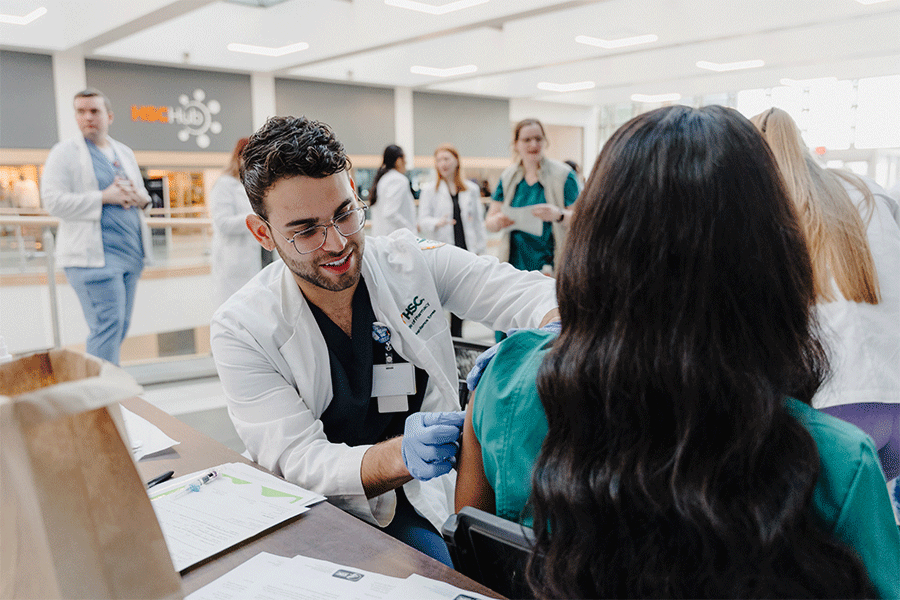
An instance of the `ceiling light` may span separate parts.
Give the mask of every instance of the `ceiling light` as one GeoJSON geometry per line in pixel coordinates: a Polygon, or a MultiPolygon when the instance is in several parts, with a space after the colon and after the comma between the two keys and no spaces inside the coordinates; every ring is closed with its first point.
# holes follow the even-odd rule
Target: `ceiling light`
{"type": "Polygon", "coordinates": [[[486,3],[490,0],[458,0],[439,6],[411,0],[384,0],[386,5],[436,15],[441,15],[486,3]]]}
{"type": "Polygon", "coordinates": [[[287,45],[277,48],[235,43],[228,44],[227,49],[234,52],[238,52],[259,55],[274,57],[278,57],[304,50],[309,49],[309,44],[304,42],[300,42],[293,44],[287,45]]]}
{"type": "Polygon", "coordinates": [[[582,82],[578,82],[569,84],[562,84],[547,82],[541,82],[537,84],[538,89],[554,92],[571,92],[591,89],[595,87],[595,82],[591,81],[586,81],[582,82]]]}
{"type": "Polygon", "coordinates": [[[0,23],[20,25],[27,25],[44,15],[48,12],[45,7],[41,7],[22,17],[4,14],[0,14],[0,23]]]}
{"type": "Polygon", "coordinates": [[[575,38],[575,42],[600,47],[606,49],[611,49],[654,42],[658,40],[658,36],[651,34],[629,37],[612,40],[607,40],[588,36],[580,35],[575,38]]]}
{"type": "Polygon", "coordinates": [[[411,73],[439,77],[447,77],[477,72],[477,65],[465,65],[463,66],[443,69],[421,66],[412,66],[410,69],[411,73]]]}
{"type": "Polygon", "coordinates": [[[633,94],[630,99],[636,102],[649,103],[675,102],[681,99],[681,95],[677,93],[670,93],[668,94],[649,95],[641,94],[633,94]]]}
{"type": "Polygon", "coordinates": [[[785,78],[780,79],[781,85],[795,87],[806,87],[817,84],[824,83],[837,83],[837,77],[824,77],[822,78],[816,78],[800,80],[785,78]]]}
{"type": "Polygon", "coordinates": [[[760,60],[746,60],[748,61],[743,61],[728,63],[717,63],[706,61],[697,61],[696,66],[703,69],[719,72],[756,68],[764,66],[764,61],[760,60]]]}

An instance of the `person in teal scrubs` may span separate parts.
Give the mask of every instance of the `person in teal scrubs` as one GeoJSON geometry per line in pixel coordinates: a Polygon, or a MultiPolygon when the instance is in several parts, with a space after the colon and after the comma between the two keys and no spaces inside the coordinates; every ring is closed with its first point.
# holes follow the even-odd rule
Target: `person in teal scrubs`
{"type": "MultiPolygon", "coordinates": [[[[485,228],[492,232],[502,232],[499,247],[500,261],[507,261],[520,270],[553,273],[556,259],[563,245],[572,217],[571,207],[575,202],[580,191],[577,175],[567,164],[545,157],[544,152],[547,142],[543,125],[537,119],[529,118],[517,123],[513,131],[513,143],[516,159],[501,175],[485,220],[485,228]],[[504,212],[504,207],[518,208],[534,206],[531,212],[533,217],[543,222],[539,235],[523,230],[524,226],[504,212]]],[[[497,332],[497,341],[505,337],[502,332],[497,332]]]]}
{"type": "Polygon", "coordinates": [[[798,221],[766,143],[748,120],[732,109],[714,106],[698,109],[680,106],[648,112],[622,126],[603,148],[577,207],[557,277],[562,332],[520,331],[504,341],[485,370],[466,413],[456,492],[456,510],[472,505],[534,528],[536,543],[527,571],[528,582],[536,598],[655,597],[900,597],[900,540],[873,442],[856,427],[813,409],[810,401],[828,373],[827,358],[811,315],[815,301],[812,264],[798,221]]]}

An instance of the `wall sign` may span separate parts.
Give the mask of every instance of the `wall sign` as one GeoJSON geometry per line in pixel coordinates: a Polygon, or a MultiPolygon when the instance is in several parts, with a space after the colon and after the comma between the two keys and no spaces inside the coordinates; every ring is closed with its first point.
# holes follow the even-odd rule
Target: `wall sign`
{"type": "Polygon", "coordinates": [[[203,89],[194,89],[191,99],[185,94],[181,94],[178,99],[179,105],[175,107],[144,105],[131,105],[131,121],[141,121],[145,122],[177,125],[182,127],[177,133],[177,138],[182,142],[187,142],[193,137],[198,147],[203,148],[208,148],[211,140],[208,134],[216,135],[222,132],[222,124],[213,119],[221,110],[221,105],[216,99],[205,102],[206,94],[203,89]]]}

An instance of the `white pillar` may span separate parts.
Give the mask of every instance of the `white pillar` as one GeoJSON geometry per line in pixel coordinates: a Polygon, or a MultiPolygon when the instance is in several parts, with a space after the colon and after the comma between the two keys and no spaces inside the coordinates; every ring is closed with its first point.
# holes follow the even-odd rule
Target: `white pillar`
{"type": "Polygon", "coordinates": [[[412,88],[404,87],[397,87],[394,91],[395,135],[395,143],[403,149],[406,161],[406,169],[415,168],[413,100],[412,88]]]}
{"type": "Polygon", "coordinates": [[[52,67],[57,115],[58,131],[59,139],[63,140],[78,135],[79,131],[74,116],[73,98],[75,94],[87,88],[86,77],[86,72],[83,53],[79,50],[73,50],[52,53],[52,67]]]}
{"type": "Polygon", "coordinates": [[[251,94],[252,126],[254,131],[260,128],[270,116],[276,116],[275,81],[274,75],[270,73],[251,73],[251,94]]]}
{"type": "Polygon", "coordinates": [[[591,107],[583,127],[583,146],[582,173],[585,179],[589,176],[600,150],[599,133],[601,108],[595,105],[591,107]]]}

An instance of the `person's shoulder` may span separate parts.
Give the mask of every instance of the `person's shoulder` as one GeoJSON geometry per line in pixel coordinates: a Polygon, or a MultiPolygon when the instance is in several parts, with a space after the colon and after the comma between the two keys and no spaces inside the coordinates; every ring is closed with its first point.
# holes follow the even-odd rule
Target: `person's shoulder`
{"type": "Polygon", "coordinates": [[[523,329],[516,332],[501,342],[496,356],[501,358],[501,363],[505,358],[512,361],[521,360],[527,356],[533,355],[542,358],[549,349],[552,341],[556,338],[557,334],[537,329],[523,329]]]}
{"type": "Polygon", "coordinates": [[[245,328],[248,322],[261,321],[260,315],[280,314],[281,295],[280,291],[286,267],[285,263],[280,260],[276,260],[265,267],[235,293],[222,303],[214,313],[212,321],[216,323],[241,323],[245,328]]]}
{"type": "Polygon", "coordinates": [[[871,439],[856,426],[818,410],[798,400],[788,399],[785,403],[788,412],[806,428],[816,443],[824,469],[832,473],[847,471],[854,473],[864,461],[868,461],[874,451],[871,439]]]}

